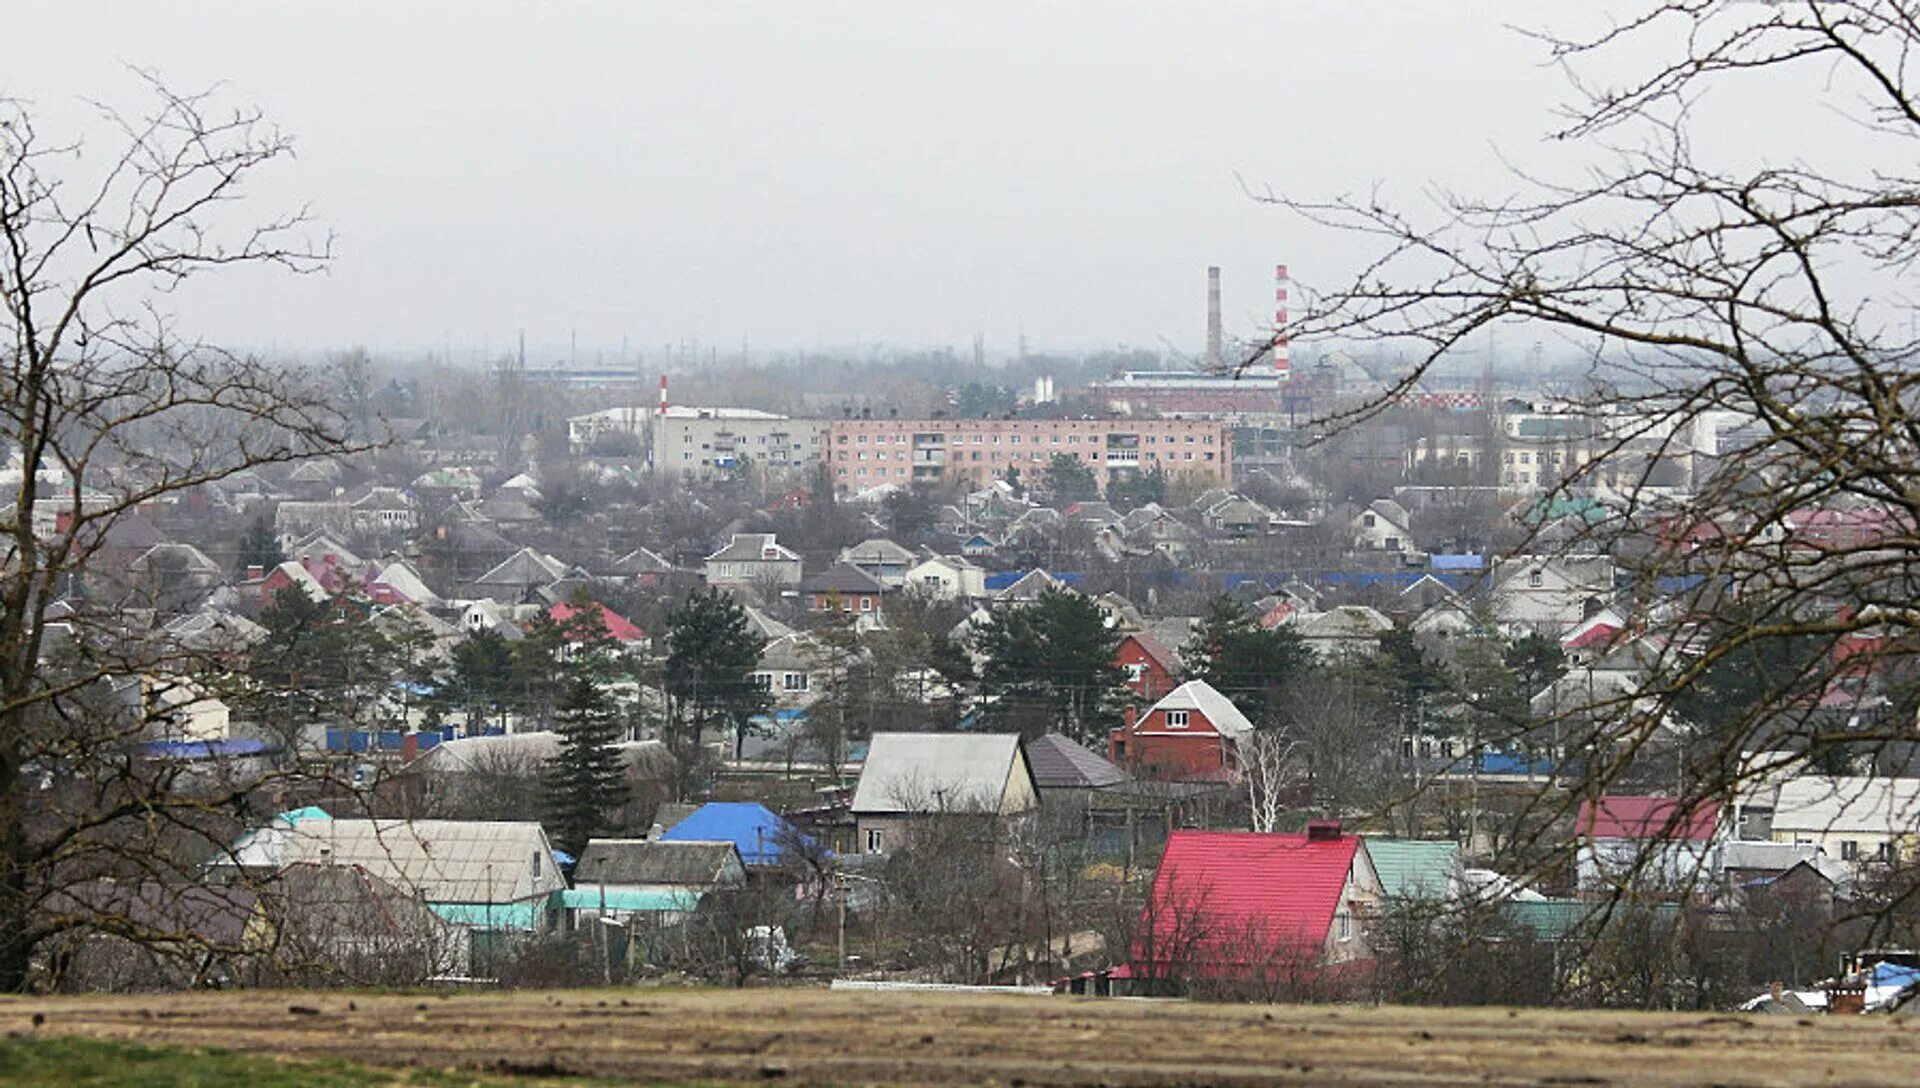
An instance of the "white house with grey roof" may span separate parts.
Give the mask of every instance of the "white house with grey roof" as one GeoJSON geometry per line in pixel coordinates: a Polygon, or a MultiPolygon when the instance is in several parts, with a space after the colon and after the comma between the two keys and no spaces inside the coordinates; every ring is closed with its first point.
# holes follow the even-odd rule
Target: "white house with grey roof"
{"type": "Polygon", "coordinates": [[[726,546],[706,557],[703,572],[709,586],[751,586],[763,584],[798,586],[802,579],[802,559],[798,554],[779,544],[774,533],[735,533],[726,546]]]}
{"type": "Polygon", "coordinates": [[[914,820],[945,815],[1015,818],[1037,810],[1040,795],[1018,734],[939,733],[878,733],[873,735],[850,808],[856,822],[856,846],[860,853],[883,854],[904,843],[914,820]]]}

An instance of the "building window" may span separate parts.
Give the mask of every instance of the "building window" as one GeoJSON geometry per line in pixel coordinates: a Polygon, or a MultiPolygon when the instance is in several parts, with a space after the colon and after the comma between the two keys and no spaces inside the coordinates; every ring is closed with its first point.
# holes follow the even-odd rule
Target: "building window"
{"type": "Polygon", "coordinates": [[[1529,573],[1528,583],[1531,588],[1540,588],[1543,584],[1543,573],[1539,570],[1535,570],[1529,573]]]}
{"type": "Polygon", "coordinates": [[[883,830],[876,828],[869,828],[866,833],[866,853],[882,853],[884,848],[884,841],[883,830]]]}
{"type": "Polygon", "coordinates": [[[1841,860],[1852,861],[1858,860],[1859,852],[1857,840],[1842,840],[1841,845],[1841,860]]]}
{"type": "Polygon", "coordinates": [[[1876,846],[1875,856],[1877,861],[1884,862],[1891,862],[1893,859],[1893,843],[1890,841],[1880,841],[1876,846]]]}
{"type": "Polygon", "coordinates": [[[1147,670],[1147,665],[1139,663],[1129,663],[1124,665],[1129,683],[1139,682],[1145,677],[1147,670]]]}
{"type": "Polygon", "coordinates": [[[1343,911],[1336,914],[1335,919],[1336,939],[1343,942],[1352,939],[1352,918],[1347,912],[1343,911]]]}
{"type": "Polygon", "coordinates": [[[873,598],[862,596],[860,603],[862,612],[871,612],[873,607],[873,598]]]}
{"type": "Polygon", "coordinates": [[[782,687],[785,692],[806,692],[810,690],[810,674],[802,672],[788,672],[783,675],[782,687]]]}
{"type": "Polygon", "coordinates": [[[752,675],[752,680],[755,686],[764,690],[770,690],[772,682],[772,674],[767,672],[758,672],[752,675]]]}
{"type": "Polygon", "coordinates": [[[1166,726],[1171,729],[1183,729],[1188,727],[1189,721],[1189,713],[1186,709],[1179,710],[1169,710],[1165,712],[1166,726]]]}

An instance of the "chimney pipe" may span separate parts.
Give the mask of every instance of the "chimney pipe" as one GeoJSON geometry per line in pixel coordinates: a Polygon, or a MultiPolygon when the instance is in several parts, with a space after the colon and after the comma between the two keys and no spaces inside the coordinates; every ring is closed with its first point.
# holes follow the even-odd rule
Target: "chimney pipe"
{"type": "Polygon", "coordinates": [[[1290,379],[1290,348],[1287,329],[1290,278],[1287,264],[1276,265],[1276,330],[1272,353],[1275,375],[1283,383],[1290,379]]]}
{"type": "Polygon", "coordinates": [[[1338,840],[1342,834],[1342,825],[1339,820],[1327,819],[1325,820],[1310,820],[1306,827],[1308,841],[1329,841],[1338,840]]]}
{"type": "Polygon", "coordinates": [[[1218,372],[1224,369],[1221,305],[1220,267],[1210,265],[1207,270],[1207,369],[1212,372],[1218,372]]]}
{"type": "Polygon", "coordinates": [[[663,416],[667,415],[668,401],[668,377],[663,373],[660,378],[658,408],[658,415],[663,416]]]}

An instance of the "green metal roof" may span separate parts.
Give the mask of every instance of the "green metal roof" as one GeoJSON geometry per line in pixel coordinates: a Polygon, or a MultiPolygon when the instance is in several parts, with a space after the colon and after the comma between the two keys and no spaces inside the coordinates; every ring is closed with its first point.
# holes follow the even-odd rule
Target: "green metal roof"
{"type": "Polygon", "coordinates": [[[672,891],[608,890],[603,893],[598,887],[567,889],[561,893],[561,905],[568,909],[592,911],[603,909],[610,911],[649,913],[684,912],[695,910],[701,897],[694,893],[672,891]]]}
{"type": "MultiPolygon", "coordinates": [[[[1625,917],[1625,913],[1648,908],[1629,904],[1611,904],[1605,900],[1584,901],[1580,900],[1549,899],[1532,901],[1512,901],[1500,904],[1500,917],[1517,928],[1529,930],[1536,939],[1546,941],[1564,940],[1593,927],[1604,918],[1609,923],[1616,923],[1625,917]]],[[[1651,905],[1655,925],[1670,928],[1679,921],[1678,907],[1670,902],[1651,905]]]]}
{"type": "Polygon", "coordinates": [[[1386,839],[1368,837],[1364,841],[1367,852],[1379,876],[1384,894],[1390,898],[1442,898],[1450,892],[1459,861],[1460,847],[1453,842],[1386,839]]]}

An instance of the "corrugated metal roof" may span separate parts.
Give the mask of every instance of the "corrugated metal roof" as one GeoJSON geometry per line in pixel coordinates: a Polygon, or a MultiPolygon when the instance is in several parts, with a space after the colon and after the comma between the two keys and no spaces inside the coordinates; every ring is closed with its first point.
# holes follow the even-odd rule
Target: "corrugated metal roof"
{"type": "Polygon", "coordinates": [[[375,876],[419,894],[433,903],[502,903],[542,896],[562,884],[542,825],[536,822],[422,821],[335,819],[304,821],[289,829],[283,829],[279,864],[318,863],[362,866],[375,876]]]}
{"type": "Polygon", "coordinates": [[[776,865],[783,860],[787,842],[812,843],[810,839],[763,805],[751,802],[711,802],[703,805],[665,831],[657,842],[724,842],[732,844],[746,865],[776,865]]]}
{"type": "Polygon", "coordinates": [[[1920,833],[1920,779],[1860,777],[1801,776],[1781,783],[1772,822],[1774,831],[1805,832],[1824,834],[1852,831],[1879,835],[1920,833]]]}
{"type": "Polygon", "coordinates": [[[664,891],[610,890],[603,892],[597,888],[566,889],[561,895],[561,905],[567,909],[589,911],[601,910],[640,913],[690,912],[698,907],[700,896],[696,893],[664,891]]]}
{"type": "Polygon", "coordinates": [[[1001,809],[1009,776],[1021,753],[1018,734],[916,733],[877,733],[872,737],[850,811],[857,813],[982,811],[995,812],[1001,809]]]}
{"type": "Polygon", "coordinates": [[[738,878],[740,865],[734,843],[683,840],[593,839],[588,842],[573,872],[576,884],[652,885],[657,884],[690,885],[712,885],[722,880],[730,868],[738,878]]]}
{"type": "Polygon", "coordinates": [[[1453,891],[1460,863],[1460,847],[1453,842],[1366,838],[1365,849],[1379,877],[1385,896],[1401,898],[1444,898],[1453,891]]]}
{"type": "Polygon", "coordinates": [[[1028,764],[1037,786],[1042,789],[1102,788],[1129,781],[1127,774],[1101,756],[1071,739],[1059,734],[1047,734],[1025,744],[1028,764]]]}
{"type": "Polygon", "coordinates": [[[1236,738],[1252,732],[1253,725],[1234,704],[1205,681],[1193,680],[1182,684],[1151,707],[1141,719],[1163,710],[1187,710],[1200,712],[1221,735],[1236,738]]]}
{"type": "Polygon", "coordinates": [[[1718,801],[1710,801],[1684,808],[1675,800],[1662,797],[1611,796],[1582,801],[1576,819],[1576,833],[1584,838],[1609,839],[1709,841],[1715,836],[1721,808],[1718,801]]]}
{"type": "Polygon", "coordinates": [[[1180,830],[1169,836],[1142,925],[1152,936],[1135,954],[1158,961],[1184,955],[1199,963],[1242,963],[1291,948],[1316,956],[1324,944],[1362,840],[1352,834],[1317,840],[1302,834],[1271,834],[1180,830]]]}

